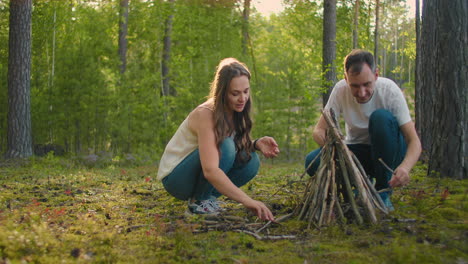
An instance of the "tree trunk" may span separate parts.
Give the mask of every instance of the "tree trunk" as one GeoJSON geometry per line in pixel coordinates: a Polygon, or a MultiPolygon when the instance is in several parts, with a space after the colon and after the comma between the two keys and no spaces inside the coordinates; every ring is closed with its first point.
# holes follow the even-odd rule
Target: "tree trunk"
{"type": "Polygon", "coordinates": [[[52,41],[50,55],[49,52],[49,43],[45,41],[45,49],[47,61],[47,84],[46,95],[47,109],[48,115],[45,119],[47,126],[47,142],[54,142],[53,129],[53,121],[52,123],[53,109],[54,111],[52,98],[53,96],[53,90],[55,70],[55,62],[56,40],[56,30],[57,30],[56,26],[57,8],[54,4],[53,17],[52,36],[51,43],[52,41]]]}
{"type": "Polygon", "coordinates": [[[167,18],[165,22],[165,33],[163,42],[163,56],[161,65],[162,71],[162,88],[163,96],[169,96],[167,95],[176,96],[176,90],[170,86],[170,69],[171,47],[172,41],[171,39],[173,19],[173,10],[174,0],[168,0],[171,8],[170,14],[167,18]]]}
{"type": "Polygon", "coordinates": [[[359,46],[358,42],[359,24],[359,16],[360,4],[360,0],[355,0],[354,10],[354,14],[353,25],[354,23],[353,32],[353,49],[357,49],[359,46]]]}
{"type": "Polygon", "coordinates": [[[126,56],[127,52],[127,48],[128,42],[127,38],[128,32],[128,18],[129,10],[128,12],[129,4],[129,0],[121,0],[120,3],[120,7],[119,30],[119,42],[118,51],[121,63],[120,68],[120,74],[124,74],[126,70],[127,60],[126,56]]]}
{"type": "MultiPolygon", "coordinates": [[[[75,120],[75,152],[76,154],[80,154],[82,150],[81,135],[81,125],[80,120],[75,120]]],[[[96,151],[95,149],[94,151],[96,151]]]]}
{"type": "Polygon", "coordinates": [[[249,25],[250,5],[251,0],[244,0],[243,20],[242,33],[243,31],[242,47],[242,51],[244,56],[247,56],[248,52],[249,36],[249,30],[248,32],[249,25]]]}
{"type": "MultiPolygon", "coordinates": [[[[386,74],[387,64],[387,47],[384,45],[382,49],[380,51],[381,55],[380,62],[380,68],[379,70],[380,76],[390,76],[386,74]]],[[[386,12],[386,2],[385,0],[381,0],[380,3],[379,10],[379,17],[383,18],[383,22],[381,21],[383,25],[383,28],[384,36],[386,35],[385,32],[385,21],[387,16],[386,12]],[[381,17],[380,15],[381,13],[382,15],[381,17]]]]}
{"type": "Polygon", "coordinates": [[[380,19],[379,15],[380,5],[380,1],[378,0],[376,0],[375,19],[374,41],[374,54],[375,64],[378,68],[379,64],[379,58],[378,54],[379,48],[379,27],[380,19]]]}
{"type": "MultiPolygon", "coordinates": [[[[244,21],[243,26],[243,40],[242,38],[243,44],[242,42],[243,54],[246,58],[249,50],[250,50],[250,55],[252,60],[251,71],[251,72],[253,76],[252,80],[257,88],[261,88],[256,84],[258,80],[257,75],[257,70],[256,61],[253,44],[249,34],[249,28],[250,12],[251,0],[244,0],[243,21],[244,21]]],[[[259,96],[256,101],[256,103],[260,108],[261,106],[261,99],[259,96]]]]}
{"type": "MultiPolygon", "coordinates": [[[[128,30],[129,8],[129,0],[120,0],[119,19],[119,34],[118,51],[120,62],[120,79],[119,86],[120,84],[121,94],[129,96],[131,95],[126,90],[125,79],[125,75],[127,64],[128,38],[128,30]]],[[[111,141],[114,143],[112,147],[119,147],[123,148],[126,153],[130,152],[130,148],[131,142],[130,134],[128,134],[126,139],[124,140],[121,138],[111,141]],[[122,144],[122,140],[126,142],[125,147],[118,144],[122,144]],[[116,144],[115,142],[120,142],[116,144]]],[[[128,105],[128,107],[125,107],[120,111],[125,112],[125,116],[128,117],[125,123],[126,123],[128,131],[131,131],[131,111],[128,109],[131,108],[131,104],[128,104],[129,101],[129,97],[124,96],[123,103],[128,105]]]]}
{"type": "Polygon", "coordinates": [[[6,158],[25,158],[32,155],[31,115],[30,98],[31,53],[31,39],[32,31],[31,27],[32,7],[32,0],[10,0],[10,19],[8,73],[8,122],[7,147],[6,158]]]}
{"type": "MultiPolygon", "coordinates": [[[[422,125],[421,117],[422,111],[421,107],[420,98],[422,98],[422,90],[421,92],[422,87],[419,85],[420,81],[419,74],[419,68],[421,67],[420,56],[421,47],[420,40],[421,36],[420,33],[421,29],[420,16],[420,0],[416,0],[415,5],[415,17],[416,47],[415,72],[415,123],[416,129],[421,138],[421,123],[422,125]]],[[[427,161],[427,156],[424,150],[420,158],[427,161]]],[[[425,149],[423,142],[423,149],[425,149]]],[[[422,137],[420,141],[423,141],[422,137]]]]}
{"type": "MultiPolygon", "coordinates": [[[[398,25],[396,24],[394,24],[393,37],[393,55],[391,59],[390,59],[392,63],[390,66],[390,69],[394,69],[397,68],[398,64],[398,45],[399,47],[398,38],[398,25]]],[[[396,72],[391,71],[393,79],[399,84],[399,80],[396,72]]]]}
{"type": "Polygon", "coordinates": [[[323,33],[323,58],[322,71],[324,75],[324,81],[323,85],[326,91],[323,95],[323,106],[325,106],[328,100],[331,91],[336,81],[336,69],[335,65],[336,53],[336,0],[325,0],[324,3],[323,33]]]}
{"type": "Polygon", "coordinates": [[[420,58],[422,67],[418,68],[420,79],[418,83],[418,90],[424,89],[424,95],[420,99],[422,110],[420,114],[422,125],[421,129],[423,144],[429,154],[429,173],[438,172],[441,176],[462,179],[467,178],[468,172],[468,135],[467,131],[468,121],[468,71],[467,67],[468,49],[468,2],[464,0],[425,0],[423,5],[420,58]]]}
{"type": "Polygon", "coordinates": [[[382,60],[381,64],[380,71],[379,71],[381,76],[387,76],[386,72],[387,58],[387,51],[384,47],[382,50],[382,60]]]}

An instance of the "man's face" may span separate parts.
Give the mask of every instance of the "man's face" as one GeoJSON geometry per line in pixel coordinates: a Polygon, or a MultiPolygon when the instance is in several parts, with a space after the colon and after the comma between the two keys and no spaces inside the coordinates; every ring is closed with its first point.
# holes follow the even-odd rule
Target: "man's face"
{"type": "Polygon", "coordinates": [[[374,91],[375,83],[377,79],[378,75],[377,71],[374,73],[367,64],[364,64],[360,73],[349,73],[349,72],[345,74],[345,78],[353,96],[359,104],[363,104],[369,101],[372,97],[374,91]]]}

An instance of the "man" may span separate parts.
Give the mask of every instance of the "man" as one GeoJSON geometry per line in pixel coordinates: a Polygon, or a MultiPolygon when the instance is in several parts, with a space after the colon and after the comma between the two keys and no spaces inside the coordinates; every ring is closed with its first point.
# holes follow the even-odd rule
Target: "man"
{"type": "MultiPolygon", "coordinates": [[[[357,157],[368,175],[376,180],[375,189],[379,190],[407,185],[410,181],[409,173],[419,158],[421,151],[421,144],[410,116],[408,107],[401,91],[397,85],[389,79],[378,76],[378,72],[372,53],[362,50],[353,50],[344,60],[345,79],[337,82],[324,109],[332,109],[338,119],[341,115],[345,121],[346,135],[345,142],[349,148],[357,157]],[[379,157],[394,170],[393,174],[378,161],[379,157]]],[[[313,132],[313,138],[321,147],[325,143],[327,124],[323,116],[321,116],[313,132]]],[[[389,210],[393,210],[393,206],[390,200],[391,191],[384,191],[379,194],[389,210]]],[[[321,150],[317,149],[308,154],[305,163],[307,168],[321,150]]],[[[320,159],[318,158],[308,171],[308,175],[313,175],[319,166],[320,159]]]]}

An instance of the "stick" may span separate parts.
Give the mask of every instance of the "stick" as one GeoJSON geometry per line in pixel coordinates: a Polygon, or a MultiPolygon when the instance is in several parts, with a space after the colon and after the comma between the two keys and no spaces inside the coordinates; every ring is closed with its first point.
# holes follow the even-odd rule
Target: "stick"
{"type": "Polygon", "coordinates": [[[351,152],[344,143],[340,140],[341,141],[337,141],[337,144],[344,153],[343,156],[346,164],[350,166],[351,170],[349,171],[349,175],[351,176],[355,183],[358,190],[363,203],[364,207],[368,214],[372,223],[377,223],[377,221],[374,208],[371,206],[367,192],[365,189],[362,178],[363,176],[360,174],[359,170],[353,162],[352,155],[351,157],[351,152]]]}
{"type": "Polygon", "coordinates": [[[381,162],[382,165],[393,174],[394,174],[394,170],[393,170],[384,162],[382,158],[378,158],[379,162],[381,162]]]}
{"type": "Polygon", "coordinates": [[[274,222],[273,221],[269,221],[262,227],[255,231],[255,233],[259,233],[260,232],[266,228],[273,223],[277,223],[281,222],[287,219],[294,214],[291,213],[289,214],[287,214],[277,218],[274,222]]]}
{"type": "Polygon", "coordinates": [[[331,170],[332,168],[331,184],[330,189],[331,187],[331,200],[329,208],[329,212],[327,220],[327,224],[330,224],[332,215],[333,213],[333,209],[334,207],[337,194],[336,190],[335,173],[336,175],[335,166],[335,161],[333,160],[331,160],[332,165],[331,170]]]}
{"type": "Polygon", "coordinates": [[[268,236],[261,236],[253,232],[246,230],[236,229],[238,230],[234,230],[234,231],[248,234],[254,237],[259,240],[271,240],[288,239],[295,239],[296,237],[297,236],[291,235],[286,235],[272,236],[266,235],[268,236]]]}
{"type": "Polygon", "coordinates": [[[342,153],[339,152],[339,161],[343,175],[343,177],[345,184],[346,189],[348,198],[350,201],[351,207],[356,217],[358,224],[363,224],[363,220],[358,210],[356,203],[354,199],[353,194],[350,183],[347,170],[345,166],[345,162],[342,156],[342,153]]]}
{"type": "MultiPolygon", "coordinates": [[[[370,181],[368,177],[364,177],[369,187],[369,189],[373,195],[374,200],[374,204],[376,205],[378,209],[386,214],[388,214],[388,212],[380,196],[376,190],[374,186],[370,181]]],[[[353,156],[353,159],[363,175],[365,175],[365,171],[358,159],[353,152],[352,158],[353,156]]]]}
{"type": "Polygon", "coordinates": [[[309,164],[303,173],[300,177],[300,179],[302,179],[315,161],[320,157],[320,155],[326,146],[325,144],[324,147],[322,147],[317,155],[309,164]]]}

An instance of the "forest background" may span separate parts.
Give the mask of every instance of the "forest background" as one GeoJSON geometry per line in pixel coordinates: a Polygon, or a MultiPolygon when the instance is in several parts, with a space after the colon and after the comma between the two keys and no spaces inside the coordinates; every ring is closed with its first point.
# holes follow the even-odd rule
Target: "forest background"
{"type": "MultiPolygon", "coordinates": [[[[35,146],[54,145],[56,151],[62,149],[73,156],[102,161],[118,161],[157,164],[167,142],[188,113],[205,99],[216,66],[223,57],[235,57],[247,64],[252,72],[252,95],[254,103],[254,122],[253,137],[268,135],[275,137],[282,150],[280,159],[288,161],[302,161],[306,153],[315,147],[310,133],[321,108],[321,97],[324,90],[322,78],[322,37],[323,6],[321,1],[283,1],[285,8],[282,12],[265,17],[251,7],[246,17],[244,1],[231,0],[215,1],[188,0],[180,1],[153,1],[131,0],[128,9],[125,63],[119,55],[119,25],[122,21],[120,1],[56,1],[38,0],[33,2],[32,25],[31,113],[33,142],[35,146]]],[[[405,1],[381,0],[379,5],[380,11],[378,61],[381,75],[395,80],[404,91],[411,105],[414,89],[414,70],[416,51],[414,18],[410,18],[405,1]]],[[[338,0],[337,4],[336,61],[338,79],[342,78],[342,59],[354,46],[374,51],[375,13],[376,1],[361,1],[357,8],[353,0],[338,0]]],[[[9,1],[0,0],[0,153],[5,153],[7,146],[7,94],[9,1]]]]}
{"type": "Polygon", "coordinates": [[[308,263],[467,263],[467,196],[467,115],[468,1],[423,0],[421,21],[408,16],[406,2],[397,0],[284,0],[284,10],[267,18],[254,10],[250,0],[0,0],[0,154],[6,153],[0,160],[0,263],[308,263]],[[223,197],[227,211],[215,219],[183,215],[187,204],[170,196],[155,178],[159,159],[167,142],[189,111],[204,100],[216,66],[223,57],[235,57],[247,63],[252,72],[251,86],[254,103],[254,138],[263,135],[275,136],[282,151],[279,158],[263,163],[256,179],[244,187],[245,192],[269,206],[279,222],[300,203],[308,177],[302,178],[304,154],[316,147],[311,137],[311,131],[322,106],[324,94],[342,74],[341,65],[344,57],[353,47],[374,51],[381,75],[393,79],[402,89],[410,105],[425,152],[422,160],[412,169],[410,185],[393,191],[394,212],[383,216],[378,225],[359,225],[351,219],[326,227],[309,228],[308,223],[293,218],[280,223],[263,223],[236,203],[223,197]],[[51,154],[38,158],[50,150],[65,158],[51,154]]]}

